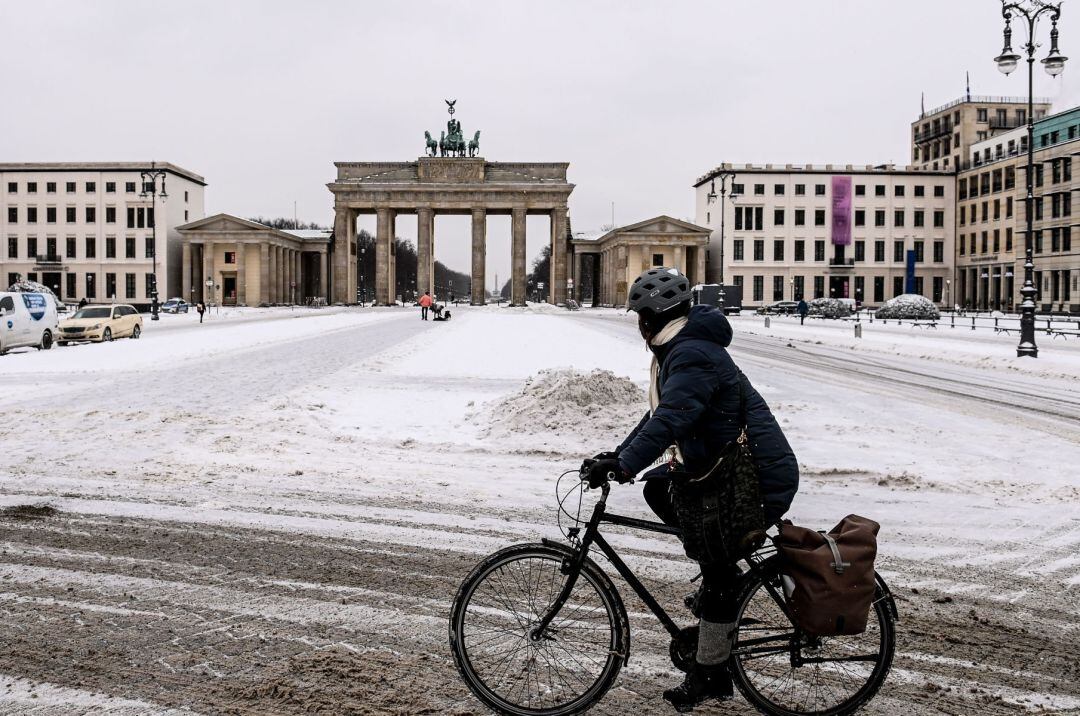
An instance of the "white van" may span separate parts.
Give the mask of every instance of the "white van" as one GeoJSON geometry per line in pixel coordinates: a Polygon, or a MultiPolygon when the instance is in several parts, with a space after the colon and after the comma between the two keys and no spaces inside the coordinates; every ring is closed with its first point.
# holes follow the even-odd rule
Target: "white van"
{"type": "Polygon", "coordinates": [[[0,292],[0,356],[11,348],[31,346],[46,350],[50,349],[59,332],[56,304],[51,296],[42,293],[24,292],[0,292]]]}

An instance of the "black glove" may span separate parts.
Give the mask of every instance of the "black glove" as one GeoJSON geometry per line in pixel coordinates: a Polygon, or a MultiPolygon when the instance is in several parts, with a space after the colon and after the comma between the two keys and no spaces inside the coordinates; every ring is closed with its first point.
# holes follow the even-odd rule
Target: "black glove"
{"type": "Polygon", "coordinates": [[[604,451],[606,452],[601,452],[593,456],[592,460],[596,461],[608,459],[617,459],[619,453],[616,451],[604,451]]]}
{"type": "Polygon", "coordinates": [[[586,460],[582,467],[582,473],[587,480],[590,488],[596,489],[613,479],[622,484],[630,481],[633,476],[624,471],[619,460],[614,458],[607,458],[598,460],[586,460]]]}

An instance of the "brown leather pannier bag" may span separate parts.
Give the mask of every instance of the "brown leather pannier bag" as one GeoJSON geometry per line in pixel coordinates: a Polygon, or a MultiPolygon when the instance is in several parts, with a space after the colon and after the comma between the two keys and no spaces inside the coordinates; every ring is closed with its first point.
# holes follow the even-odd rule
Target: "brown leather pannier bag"
{"type": "Polygon", "coordinates": [[[875,592],[875,576],[876,538],[879,528],[878,523],[856,515],[849,515],[828,533],[816,531],[796,526],[789,521],[783,523],[779,536],[773,539],[780,557],[781,575],[791,579],[784,581],[795,623],[807,633],[818,636],[852,635],[864,632],[875,592]]]}

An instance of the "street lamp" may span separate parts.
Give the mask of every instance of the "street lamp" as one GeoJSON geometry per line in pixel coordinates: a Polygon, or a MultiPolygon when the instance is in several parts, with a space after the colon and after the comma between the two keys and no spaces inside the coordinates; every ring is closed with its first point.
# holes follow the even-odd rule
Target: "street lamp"
{"type": "Polygon", "coordinates": [[[157,253],[156,234],[157,213],[155,208],[158,195],[163,203],[168,197],[165,186],[166,171],[156,169],[156,162],[152,161],[150,169],[141,172],[142,183],[140,198],[145,199],[149,196],[151,200],[151,214],[152,242],[153,278],[151,290],[151,320],[159,321],[159,300],[156,257],[157,253]],[[157,185],[158,178],[161,180],[161,188],[158,192],[157,185]]]}
{"type": "Polygon", "coordinates": [[[716,187],[716,179],[720,179],[720,191],[719,195],[720,201],[721,226],[720,235],[720,253],[719,260],[720,264],[719,277],[720,290],[719,294],[720,310],[724,310],[724,286],[725,282],[724,271],[725,223],[726,206],[724,200],[728,191],[727,181],[732,181],[731,197],[733,204],[737,197],[734,187],[735,173],[730,171],[722,171],[714,176],[710,184],[710,192],[706,198],[709,205],[714,204],[717,198],[716,187]]]}
{"type": "Polygon", "coordinates": [[[999,71],[1007,75],[1015,70],[1021,57],[1011,47],[1011,22],[1014,13],[1026,20],[1028,35],[1023,48],[1027,54],[1028,70],[1027,146],[1025,263],[1025,280],[1020,292],[1023,298],[1021,307],[1020,336],[1017,352],[1018,357],[1037,357],[1038,351],[1035,340],[1035,298],[1037,290],[1033,282],[1034,267],[1033,258],[1033,167],[1034,163],[1033,72],[1034,56],[1037,46],[1034,39],[1037,22],[1041,15],[1048,12],[1051,23],[1051,47],[1048,55],[1041,62],[1049,76],[1056,77],[1063,71],[1066,59],[1059,51],[1057,22],[1060,16],[1061,3],[1054,4],[1038,0],[1021,0],[1014,2],[1002,0],[1002,14],[1005,20],[1003,49],[1001,54],[995,58],[999,71]]]}

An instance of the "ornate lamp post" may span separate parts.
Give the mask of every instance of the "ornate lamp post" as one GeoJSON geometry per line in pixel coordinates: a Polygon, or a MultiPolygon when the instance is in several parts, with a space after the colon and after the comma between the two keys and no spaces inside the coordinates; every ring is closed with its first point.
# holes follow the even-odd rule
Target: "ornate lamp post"
{"type": "Polygon", "coordinates": [[[157,261],[156,227],[157,221],[156,200],[159,195],[163,203],[168,198],[165,186],[166,171],[156,169],[156,163],[152,162],[150,170],[141,171],[142,189],[139,197],[145,200],[148,196],[151,200],[151,209],[153,216],[151,221],[152,237],[153,280],[151,290],[151,320],[159,321],[159,299],[157,275],[157,261]],[[160,192],[156,186],[159,178],[161,182],[160,192]]]}
{"type": "Polygon", "coordinates": [[[716,179],[720,179],[720,194],[719,192],[721,219],[719,267],[719,279],[720,287],[719,298],[721,311],[724,307],[724,287],[725,283],[724,270],[725,228],[725,219],[726,209],[725,200],[728,190],[727,184],[730,179],[732,183],[731,199],[734,202],[738,196],[734,190],[734,180],[736,173],[729,171],[721,171],[712,180],[709,193],[706,198],[709,206],[717,201],[716,184],[716,179]]]}
{"type": "Polygon", "coordinates": [[[1003,49],[1001,54],[995,58],[999,71],[1007,75],[1016,69],[1021,58],[1011,47],[1011,20],[1015,14],[1026,21],[1028,33],[1026,42],[1023,46],[1027,56],[1028,70],[1027,144],[1027,165],[1025,211],[1026,215],[1025,256],[1025,280],[1020,292],[1022,296],[1020,341],[1017,348],[1017,356],[1037,357],[1038,351],[1035,341],[1035,297],[1038,292],[1033,282],[1033,203],[1034,129],[1033,106],[1033,70],[1034,56],[1037,46],[1034,39],[1037,22],[1044,13],[1049,14],[1052,27],[1050,35],[1051,47],[1048,56],[1041,61],[1048,75],[1055,77],[1063,72],[1066,58],[1059,53],[1057,22],[1060,16],[1061,3],[1052,4],[1041,0],[1020,0],[1013,2],[1002,0],[1002,13],[1005,20],[1003,49]]]}

